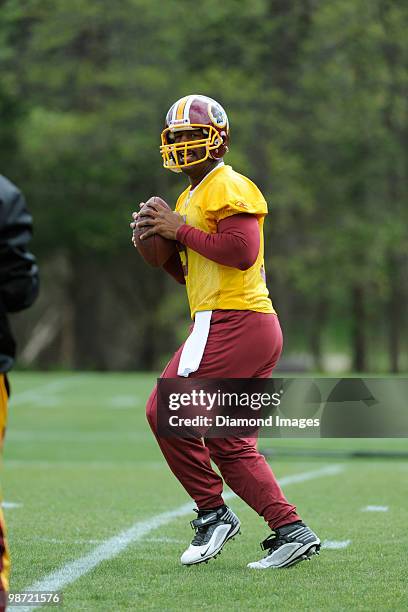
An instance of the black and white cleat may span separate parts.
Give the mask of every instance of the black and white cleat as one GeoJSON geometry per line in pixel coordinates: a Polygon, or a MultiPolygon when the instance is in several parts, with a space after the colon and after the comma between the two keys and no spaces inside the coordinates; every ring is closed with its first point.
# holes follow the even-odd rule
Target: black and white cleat
{"type": "Polygon", "coordinates": [[[240,531],[240,522],[237,516],[226,505],[217,510],[211,511],[199,511],[197,519],[191,521],[192,528],[195,529],[196,533],[190,545],[180,558],[183,565],[193,565],[205,562],[221,553],[221,551],[226,542],[234,537],[240,531]]]}
{"type": "Polygon", "coordinates": [[[283,568],[290,567],[303,560],[309,560],[313,555],[318,554],[321,546],[320,540],[314,532],[310,529],[301,521],[297,522],[277,528],[272,534],[261,543],[261,548],[268,551],[266,556],[262,559],[248,564],[247,567],[254,569],[283,568]]]}

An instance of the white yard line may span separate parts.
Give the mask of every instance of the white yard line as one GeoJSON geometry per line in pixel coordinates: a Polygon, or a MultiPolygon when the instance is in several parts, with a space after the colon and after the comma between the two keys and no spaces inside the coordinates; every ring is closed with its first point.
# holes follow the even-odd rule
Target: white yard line
{"type": "Polygon", "coordinates": [[[103,539],[62,539],[42,537],[34,537],[28,540],[31,543],[40,541],[46,543],[66,545],[67,544],[71,545],[74,544],[99,544],[103,542],[103,539]]]}
{"type": "Polygon", "coordinates": [[[77,384],[80,379],[85,380],[84,375],[73,375],[71,376],[63,377],[43,385],[24,391],[16,393],[11,393],[10,404],[14,405],[26,402],[37,401],[50,392],[57,392],[68,385],[77,384]]]}
{"type": "Polygon", "coordinates": [[[151,434],[148,430],[137,432],[116,431],[112,432],[104,431],[94,431],[90,432],[70,430],[66,431],[62,431],[20,430],[19,429],[8,431],[7,438],[17,442],[36,441],[64,441],[74,443],[102,442],[114,440],[128,440],[130,441],[151,438],[151,434]]]}
{"type": "Polygon", "coordinates": [[[176,543],[181,544],[186,541],[184,540],[168,537],[162,536],[164,537],[154,537],[144,538],[143,541],[145,543],[155,542],[156,543],[176,543]]]}
{"type": "Polygon", "coordinates": [[[373,505],[369,505],[367,506],[362,508],[361,511],[364,512],[387,512],[389,509],[389,507],[387,506],[373,505]]]}
{"type": "Polygon", "coordinates": [[[52,461],[37,459],[10,459],[4,461],[3,465],[6,470],[16,469],[20,470],[23,467],[31,469],[63,469],[88,468],[92,469],[125,468],[133,468],[143,466],[144,469],[163,469],[163,460],[133,460],[135,461],[123,460],[114,461],[106,460],[96,460],[92,461],[78,460],[67,461],[69,460],[52,461]]]}
{"type": "MultiPolygon", "coordinates": [[[[51,573],[27,587],[24,591],[34,591],[51,592],[58,591],[75,581],[102,563],[117,556],[133,543],[141,540],[144,536],[175,519],[192,513],[192,501],[173,510],[156,515],[145,520],[137,522],[129,528],[110,538],[98,546],[94,550],[80,558],[68,563],[59,569],[51,573]]],[[[323,468],[301,473],[289,475],[278,480],[281,486],[299,483],[326,476],[337,475],[343,471],[344,467],[340,465],[328,466],[323,468]]],[[[18,612],[29,612],[41,606],[10,606],[8,610],[18,612]]],[[[223,495],[225,500],[237,497],[233,492],[228,492],[223,495]]]]}
{"type": "Polygon", "coordinates": [[[350,544],[351,540],[338,541],[332,540],[326,540],[322,542],[321,548],[324,549],[331,549],[335,550],[347,548],[350,544]]]}
{"type": "MultiPolygon", "coordinates": [[[[88,544],[100,544],[105,541],[102,539],[64,539],[41,537],[33,537],[25,541],[31,544],[34,542],[42,542],[46,543],[59,545],[88,544]]],[[[182,543],[184,540],[168,537],[152,537],[147,538],[143,538],[143,542],[150,542],[173,543],[182,543]]],[[[23,540],[19,539],[20,545],[23,540]]]]}
{"type": "MultiPolygon", "coordinates": [[[[76,374],[58,378],[48,383],[24,391],[11,394],[10,405],[16,405],[24,403],[29,403],[44,407],[53,407],[60,404],[59,392],[70,386],[76,385],[80,382],[88,380],[87,376],[83,374],[76,374]]],[[[119,395],[106,398],[99,402],[99,405],[107,409],[124,410],[130,410],[142,404],[141,398],[136,395],[119,395]]]]}
{"type": "Polygon", "coordinates": [[[138,406],[141,406],[142,404],[141,398],[139,396],[128,395],[124,396],[116,396],[109,398],[106,402],[106,407],[114,409],[133,409],[138,406]]]}
{"type": "Polygon", "coordinates": [[[23,506],[23,504],[22,503],[14,502],[3,501],[2,500],[1,505],[4,509],[10,509],[19,508],[23,506]]]}

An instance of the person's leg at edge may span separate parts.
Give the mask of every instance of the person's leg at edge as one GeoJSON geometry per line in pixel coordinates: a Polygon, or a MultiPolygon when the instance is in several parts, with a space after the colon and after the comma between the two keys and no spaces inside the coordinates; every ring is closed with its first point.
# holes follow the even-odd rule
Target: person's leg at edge
{"type": "MultiPolygon", "coordinates": [[[[3,513],[0,506],[0,611],[5,610],[6,598],[9,587],[9,575],[10,563],[6,537],[6,531],[3,513]]],[[[4,436],[6,427],[7,417],[8,395],[8,389],[6,375],[4,374],[0,374],[0,469],[2,469],[2,456],[4,436]]],[[[0,486],[0,504],[2,500],[2,492],[0,486]]]]}

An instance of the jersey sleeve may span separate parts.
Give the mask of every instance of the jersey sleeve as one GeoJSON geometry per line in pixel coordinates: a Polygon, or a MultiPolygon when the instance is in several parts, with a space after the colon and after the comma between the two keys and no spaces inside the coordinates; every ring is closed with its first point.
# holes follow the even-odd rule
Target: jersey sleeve
{"type": "Polygon", "coordinates": [[[222,220],[232,215],[245,213],[260,216],[264,216],[268,213],[267,204],[262,194],[255,184],[241,175],[237,175],[237,178],[217,182],[212,190],[205,208],[205,217],[208,224],[211,228],[222,220]]]}
{"type": "Polygon", "coordinates": [[[256,261],[260,246],[260,235],[258,221],[255,216],[246,214],[238,214],[220,221],[216,233],[209,233],[188,225],[181,226],[177,231],[177,238],[181,243],[205,257],[224,266],[236,268],[242,271],[249,269],[256,261]]]}

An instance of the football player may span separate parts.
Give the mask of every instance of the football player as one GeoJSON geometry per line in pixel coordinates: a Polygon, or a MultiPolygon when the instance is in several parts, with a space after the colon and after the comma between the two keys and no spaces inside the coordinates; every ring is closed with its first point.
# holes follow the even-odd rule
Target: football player
{"type": "MultiPolygon", "coordinates": [[[[7,313],[19,311],[29,307],[37,297],[39,284],[38,275],[38,270],[34,257],[26,248],[31,237],[32,227],[32,219],[26,208],[25,201],[20,191],[9,181],[4,177],[0,175],[0,448],[2,447],[6,425],[9,390],[7,375],[13,364],[15,355],[15,343],[8,322],[7,313]]],[[[4,609],[5,602],[4,597],[8,589],[9,559],[5,537],[5,530],[3,514],[0,505],[0,598],[4,598],[0,604],[0,610],[4,609]]]]}
{"type": "MultiPolygon", "coordinates": [[[[187,95],[173,104],[167,114],[161,138],[161,151],[164,168],[188,176],[189,185],[178,198],[174,212],[160,205],[141,213],[133,213],[132,229],[143,229],[142,240],[155,233],[178,242],[183,247],[163,267],[180,282],[185,284],[194,326],[188,339],[173,356],[161,376],[167,378],[186,376],[206,378],[234,378],[269,377],[280,356],[282,345],[282,335],[277,315],[271,303],[265,279],[263,225],[267,210],[266,200],[255,184],[223,162],[229,143],[229,123],[225,110],[214,99],[201,95],[187,95]]],[[[223,481],[267,522],[272,531],[261,545],[267,554],[261,560],[249,563],[248,567],[259,569],[288,567],[319,552],[320,540],[302,521],[295,508],[285,497],[270,467],[256,447],[256,439],[231,437],[223,439],[161,438],[157,430],[157,392],[155,387],[147,403],[147,418],[169,467],[196,503],[198,515],[192,522],[196,535],[180,559],[183,565],[198,564],[216,556],[227,542],[239,532],[241,522],[222,497],[223,481]],[[219,467],[222,478],[213,470],[210,459],[219,467]]]]}

